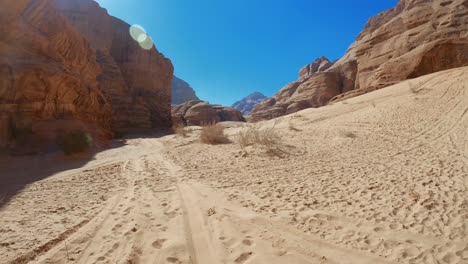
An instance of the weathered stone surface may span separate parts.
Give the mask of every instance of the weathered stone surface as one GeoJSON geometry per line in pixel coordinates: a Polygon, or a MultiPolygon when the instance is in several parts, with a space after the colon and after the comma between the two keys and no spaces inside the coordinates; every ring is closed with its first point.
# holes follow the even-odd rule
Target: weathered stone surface
{"type": "Polygon", "coordinates": [[[326,70],[330,68],[330,67],[334,64],[325,57],[323,56],[314,61],[313,63],[307,65],[300,69],[299,74],[299,79],[301,79],[309,77],[316,73],[325,71],[326,70]]]}
{"type": "Polygon", "coordinates": [[[167,128],[171,126],[170,106],[171,98],[171,84],[173,75],[173,67],[169,59],[167,59],[153,47],[149,50],[141,48],[139,44],[131,38],[129,31],[130,25],[121,20],[111,16],[93,0],[78,0],[74,1],[64,0],[56,0],[60,12],[68,18],[77,30],[81,33],[90,41],[91,45],[97,52],[98,61],[104,72],[98,77],[103,92],[109,100],[112,107],[113,116],[112,125],[114,131],[123,132],[131,132],[154,128],[167,128]]]}
{"type": "Polygon", "coordinates": [[[172,81],[172,105],[177,105],[185,103],[191,101],[200,100],[196,95],[195,91],[194,90],[188,83],[181,79],[175,76],[174,77],[172,81]]]}
{"type": "Polygon", "coordinates": [[[236,102],[232,105],[232,107],[240,111],[245,116],[249,115],[255,105],[264,101],[267,97],[261,93],[259,92],[254,92],[241,100],[236,102]]]}
{"type": "Polygon", "coordinates": [[[18,131],[28,131],[45,141],[52,141],[59,130],[80,128],[89,132],[97,139],[106,139],[112,136],[111,132],[129,128],[140,130],[146,128],[167,127],[171,126],[170,109],[170,85],[173,72],[172,63],[154,48],[148,51],[143,49],[129,36],[127,24],[110,16],[92,0],[67,1],[63,0],[2,0],[0,17],[0,147],[12,144],[18,131]]]}
{"type": "Polygon", "coordinates": [[[54,1],[9,1],[2,3],[0,14],[0,117],[3,132],[0,144],[4,146],[15,138],[15,133],[21,130],[34,132],[34,126],[44,120],[74,120],[82,125],[97,137],[105,137],[110,127],[110,105],[100,89],[97,77],[102,72],[96,60],[96,55],[86,39],[74,29],[63,16],[57,14],[54,1]]]}
{"type": "Polygon", "coordinates": [[[211,124],[220,122],[225,121],[235,121],[246,122],[241,112],[236,109],[230,107],[226,107],[219,105],[212,105],[206,102],[197,100],[199,101],[190,101],[184,104],[178,105],[172,108],[172,115],[174,124],[179,125],[194,125],[199,126],[211,124]]]}
{"type": "Polygon", "coordinates": [[[337,100],[358,95],[394,84],[407,79],[417,77],[439,71],[468,65],[468,0],[463,0],[401,0],[396,7],[381,13],[369,20],[365,27],[343,57],[323,72],[315,71],[321,63],[308,65],[300,70],[300,79],[286,86],[269,100],[256,106],[251,115],[252,120],[261,120],[288,114],[305,108],[325,106],[330,99],[337,100]]]}

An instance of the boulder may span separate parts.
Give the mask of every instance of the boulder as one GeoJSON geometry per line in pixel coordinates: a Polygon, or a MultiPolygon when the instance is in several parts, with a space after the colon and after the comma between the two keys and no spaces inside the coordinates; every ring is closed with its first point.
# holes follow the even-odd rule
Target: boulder
{"type": "Polygon", "coordinates": [[[246,120],[238,110],[233,108],[219,105],[212,105],[206,102],[202,101],[189,101],[187,103],[175,106],[172,111],[173,122],[175,125],[194,126],[200,126],[212,124],[225,121],[234,121],[245,122],[246,120]]]}

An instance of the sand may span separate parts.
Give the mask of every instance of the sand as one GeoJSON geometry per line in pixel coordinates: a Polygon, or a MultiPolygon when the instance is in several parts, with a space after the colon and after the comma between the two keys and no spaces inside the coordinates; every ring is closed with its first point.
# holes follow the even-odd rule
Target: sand
{"type": "Polygon", "coordinates": [[[261,146],[240,147],[236,134],[247,127],[230,125],[226,132],[234,143],[212,146],[198,142],[200,129],[194,127],[187,138],[172,135],[159,138],[136,138],[116,143],[116,147],[99,153],[89,159],[67,158],[56,155],[42,157],[2,158],[0,197],[0,263],[9,263],[269,263],[468,263],[468,83],[468,67],[428,75],[318,109],[308,109],[292,115],[257,124],[258,129],[272,128],[281,136],[273,154],[261,146]]]}

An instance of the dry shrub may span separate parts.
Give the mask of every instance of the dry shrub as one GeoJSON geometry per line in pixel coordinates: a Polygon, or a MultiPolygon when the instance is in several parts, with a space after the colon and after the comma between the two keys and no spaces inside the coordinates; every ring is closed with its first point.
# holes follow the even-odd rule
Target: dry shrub
{"type": "Polygon", "coordinates": [[[176,135],[184,137],[187,137],[189,133],[189,131],[185,129],[186,128],[182,125],[178,124],[179,125],[174,125],[172,128],[173,131],[176,135]]]}
{"type": "Polygon", "coordinates": [[[240,131],[237,136],[238,137],[238,141],[241,147],[244,148],[248,146],[257,145],[262,145],[269,149],[275,149],[282,142],[281,137],[274,127],[271,128],[261,129],[256,126],[251,126],[245,130],[240,131]]]}
{"type": "Polygon", "coordinates": [[[225,144],[230,143],[230,141],[226,135],[224,133],[224,127],[221,125],[217,124],[214,124],[206,126],[203,127],[200,135],[200,139],[202,143],[214,145],[219,144],[225,144]]]}

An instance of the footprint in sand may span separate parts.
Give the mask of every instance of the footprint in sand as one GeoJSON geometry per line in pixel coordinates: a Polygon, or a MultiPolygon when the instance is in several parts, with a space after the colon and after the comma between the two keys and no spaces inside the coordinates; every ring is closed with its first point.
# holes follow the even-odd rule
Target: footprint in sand
{"type": "Polygon", "coordinates": [[[251,246],[253,243],[254,242],[248,239],[244,239],[242,242],[244,245],[251,246]]]}
{"type": "Polygon", "coordinates": [[[159,239],[155,241],[152,244],[153,247],[157,249],[161,249],[165,241],[168,241],[165,239],[159,239]]]}
{"type": "Polygon", "coordinates": [[[242,253],[235,261],[235,263],[245,263],[253,254],[253,252],[244,252],[246,253],[242,253]]]}
{"type": "Polygon", "coordinates": [[[181,263],[179,259],[174,257],[169,257],[165,259],[170,263],[181,263]]]}

